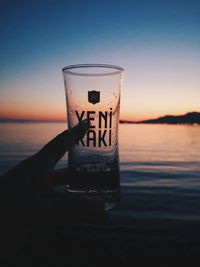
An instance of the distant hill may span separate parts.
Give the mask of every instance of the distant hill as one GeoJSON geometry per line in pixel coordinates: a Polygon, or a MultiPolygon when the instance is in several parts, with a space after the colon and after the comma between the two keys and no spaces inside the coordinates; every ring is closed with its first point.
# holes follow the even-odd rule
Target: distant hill
{"type": "Polygon", "coordinates": [[[129,123],[130,124],[136,123],[138,122],[130,121],[120,120],[119,123],[125,123],[125,124],[129,123]]]}
{"type": "Polygon", "coordinates": [[[200,112],[190,112],[183,115],[174,116],[172,115],[168,115],[154,119],[151,119],[138,122],[139,123],[154,123],[177,124],[200,124],[200,112]]]}

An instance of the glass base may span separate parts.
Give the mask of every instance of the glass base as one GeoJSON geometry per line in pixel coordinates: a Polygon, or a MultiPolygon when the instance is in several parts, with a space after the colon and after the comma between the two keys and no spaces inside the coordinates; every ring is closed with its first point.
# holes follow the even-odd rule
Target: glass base
{"type": "Polygon", "coordinates": [[[121,195],[121,191],[120,189],[116,190],[104,190],[100,191],[92,190],[85,191],[80,189],[69,189],[69,188],[65,191],[68,193],[79,196],[84,196],[93,197],[91,196],[98,197],[96,196],[102,197],[105,203],[105,211],[107,211],[111,210],[116,207],[119,203],[121,195]]]}
{"type": "Polygon", "coordinates": [[[120,189],[114,190],[86,190],[78,189],[72,188],[74,189],[67,188],[63,186],[59,186],[61,187],[56,187],[53,189],[57,192],[65,192],[74,196],[84,196],[91,197],[92,199],[93,195],[95,197],[102,197],[105,203],[105,211],[107,211],[111,210],[117,206],[119,204],[121,196],[121,191],[120,189]]]}

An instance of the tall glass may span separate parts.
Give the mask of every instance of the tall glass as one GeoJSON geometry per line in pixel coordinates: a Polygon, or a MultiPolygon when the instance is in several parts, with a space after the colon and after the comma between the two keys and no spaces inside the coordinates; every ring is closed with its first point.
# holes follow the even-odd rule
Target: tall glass
{"type": "Polygon", "coordinates": [[[66,97],[68,125],[69,129],[76,125],[82,120],[87,119],[90,123],[90,128],[83,139],[69,151],[68,158],[68,166],[70,175],[67,187],[68,191],[75,194],[100,195],[104,198],[106,205],[106,209],[110,209],[116,205],[120,198],[120,183],[119,168],[118,145],[118,131],[120,104],[120,94],[122,82],[123,68],[117,66],[101,64],[81,64],[77,65],[71,65],[63,68],[66,97]]]}

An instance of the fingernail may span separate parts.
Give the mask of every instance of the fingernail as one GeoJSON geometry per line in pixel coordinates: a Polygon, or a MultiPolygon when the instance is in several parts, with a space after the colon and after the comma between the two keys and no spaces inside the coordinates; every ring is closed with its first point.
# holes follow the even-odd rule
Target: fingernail
{"type": "Polygon", "coordinates": [[[78,128],[80,126],[83,130],[87,131],[89,129],[90,125],[90,121],[86,119],[82,121],[78,124],[78,128]]]}
{"type": "Polygon", "coordinates": [[[85,135],[86,133],[89,129],[90,125],[89,126],[88,121],[87,119],[82,121],[77,125],[78,133],[78,139],[82,139],[85,135]]]}

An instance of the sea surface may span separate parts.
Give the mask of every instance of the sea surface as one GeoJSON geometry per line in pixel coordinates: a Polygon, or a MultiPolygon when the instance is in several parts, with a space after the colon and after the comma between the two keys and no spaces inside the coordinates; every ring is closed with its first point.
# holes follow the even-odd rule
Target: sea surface
{"type": "MultiPolygon", "coordinates": [[[[177,221],[200,221],[200,125],[175,125],[143,124],[120,124],[119,129],[119,144],[122,198],[120,209],[114,213],[114,219],[121,214],[121,225],[126,224],[137,219],[140,220],[147,218],[156,220],[165,219],[177,221]]],[[[0,174],[3,174],[11,168],[15,166],[22,160],[38,151],[44,145],[67,127],[65,123],[10,123],[0,123],[0,174]]],[[[65,155],[56,166],[56,168],[62,168],[67,166],[67,155],[65,155]]]]}

